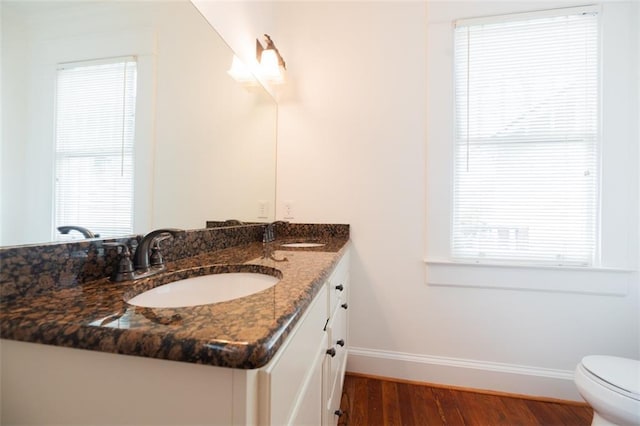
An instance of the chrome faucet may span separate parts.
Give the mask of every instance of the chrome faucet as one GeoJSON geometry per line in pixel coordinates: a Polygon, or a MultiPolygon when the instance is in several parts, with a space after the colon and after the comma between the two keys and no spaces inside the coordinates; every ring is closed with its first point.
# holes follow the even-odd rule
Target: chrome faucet
{"type": "Polygon", "coordinates": [[[62,234],[67,234],[71,231],[74,230],[79,232],[86,238],[95,238],[99,237],[99,234],[95,234],[87,228],[80,226],[75,226],[69,225],[71,226],[61,226],[57,227],[57,230],[62,234]]]}

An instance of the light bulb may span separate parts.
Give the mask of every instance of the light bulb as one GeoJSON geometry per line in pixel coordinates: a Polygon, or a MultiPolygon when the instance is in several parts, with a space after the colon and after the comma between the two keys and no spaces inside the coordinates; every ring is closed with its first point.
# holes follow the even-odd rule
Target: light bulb
{"type": "Polygon", "coordinates": [[[232,62],[231,68],[227,71],[230,76],[236,81],[240,83],[248,84],[252,84],[256,83],[256,79],[247,66],[235,55],[234,56],[232,62]]]}
{"type": "Polygon", "coordinates": [[[272,83],[284,83],[284,78],[283,71],[280,67],[278,57],[275,50],[271,49],[267,49],[262,52],[260,65],[261,73],[262,77],[268,81],[272,83]]]}

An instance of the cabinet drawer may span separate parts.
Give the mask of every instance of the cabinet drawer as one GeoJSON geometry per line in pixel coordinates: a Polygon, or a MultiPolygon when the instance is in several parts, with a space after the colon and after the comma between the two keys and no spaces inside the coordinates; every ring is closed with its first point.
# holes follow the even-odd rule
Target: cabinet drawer
{"type": "Polygon", "coordinates": [[[346,327],[346,312],[339,308],[330,324],[328,331],[330,346],[335,349],[335,356],[327,358],[325,363],[326,385],[326,393],[324,397],[325,402],[324,411],[324,425],[336,425],[340,417],[336,413],[340,408],[348,350],[346,338],[347,334],[346,327]],[[337,343],[339,341],[344,341],[344,347],[337,343]]]}
{"type": "Polygon", "coordinates": [[[328,380],[328,384],[331,390],[337,380],[342,382],[341,371],[346,359],[348,343],[347,336],[347,314],[346,309],[338,308],[331,319],[327,331],[329,342],[329,349],[334,349],[335,356],[330,356],[327,364],[328,380]]]}
{"type": "Polygon", "coordinates": [[[338,264],[328,280],[329,292],[329,298],[328,302],[330,315],[332,315],[336,308],[340,305],[346,303],[348,299],[349,283],[349,270],[348,255],[345,255],[338,264]]]}
{"type": "MultiPolygon", "coordinates": [[[[327,401],[325,409],[326,410],[325,415],[326,420],[324,424],[334,426],[339,422],[340,416],[336,413],[339,413],[341,403],[343,382],[340,380],[336,380],[334,384],[330,389],[330,395],[327,401]]],[[[346,366],[346,357],[344,360],[346,366]]]]}
{"type": "Polygon", "coordinates": [[[310,373],[310,360],[316,359],[318,353],[325,350],[327,344],[324,335],[324,328],[327,319],[326,304],[326,287],[322,287],[303,318],[276,356],[265,368],[260,371],[260,387],[262,391],[261,411],[267,415],[262,418],[261,423],[275,425],[283,425],[288,423],[299,394],[303,391],[305,381],[310,373]]]}

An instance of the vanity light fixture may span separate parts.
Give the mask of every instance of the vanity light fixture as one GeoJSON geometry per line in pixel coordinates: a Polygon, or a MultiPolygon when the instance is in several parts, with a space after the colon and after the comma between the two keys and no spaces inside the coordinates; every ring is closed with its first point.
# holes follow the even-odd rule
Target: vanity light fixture
{"type": "Polygon", "coordinates": [[[264,33],[266,45],[264,48],[258,39],[256,39],[256,58],[260,66],[260,75],[268,82],[274,84],[280,84],[284,83],[284,75],[286,68],[286,64],[270,36],[264,33]]]}
{"type": "Polygon", "coordinates": [[[242,60],[235,55],[233,57],[231,68],[227,72],[235,81],[245,86],[257,86],[257,81],[254,75],[242,60]]]}

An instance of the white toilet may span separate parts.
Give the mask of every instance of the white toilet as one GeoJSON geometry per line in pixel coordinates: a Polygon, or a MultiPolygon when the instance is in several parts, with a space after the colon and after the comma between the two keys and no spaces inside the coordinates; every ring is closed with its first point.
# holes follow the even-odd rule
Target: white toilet
{"type": "Polygon", "coordinates": [[[575,382],[579,392],[594,410],[593,426],[613,425],[622,426],[634,425],[640,426],[640,361],[618,357],[593,355],[584,357],[575,370],[575,382]]]}

